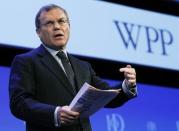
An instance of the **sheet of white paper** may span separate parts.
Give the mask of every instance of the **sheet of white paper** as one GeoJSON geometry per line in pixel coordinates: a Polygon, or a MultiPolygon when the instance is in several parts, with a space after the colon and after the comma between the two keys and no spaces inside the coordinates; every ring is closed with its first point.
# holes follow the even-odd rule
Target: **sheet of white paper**
{"type": "Polygon", "coordinates": [[[120,90],[101,90],[96,88],[92,86],[87,83],[84,83],[80,90],[72,101],[70,105],[69,106],[71,110],[75,111],[80,112],[80,117],[88,117],[93,114],[101,108],[105,106],[108,103],[116,96],[118,95],[119,91],[120,90]]]}

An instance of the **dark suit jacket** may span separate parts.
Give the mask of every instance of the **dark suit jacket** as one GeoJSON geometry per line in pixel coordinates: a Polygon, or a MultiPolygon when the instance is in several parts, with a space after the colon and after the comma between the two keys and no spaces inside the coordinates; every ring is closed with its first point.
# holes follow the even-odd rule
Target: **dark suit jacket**
{"type": "MultiPolygon", "coordinates": [[[[75,92],[73,92],[71,85],[62,69],[48,51],[41,45],[41,46],[27,53],[16,56],[13,62],[11,71],[9,84],[10,102],[10,108],[12,113],[18,118],[26,121],[26,130],[29,131],[80,131],[81,127],[85,131],[91,131],[91,128],[89,118],[85,118],[77,120],[73,124],[68,126],[64,126],[57,128],[54,125],[54,112],[56,107],[59,106],[69,105],[75,95],[75,92]]],[[[95,73],[91,67],[89,63],[80,60],[68,54],[69,58],[75,74],[78,91],[85,81],[98,88],[105,89],[110,88],[108,84],[97,77],[95,73]]],[[[121,105],[129,99],[122,91],[115,99],[109,103],[106,107],[117,107],[121,105]]],[[[117,88],[121,88],[121,84],[120,86],[117,88]]]]}

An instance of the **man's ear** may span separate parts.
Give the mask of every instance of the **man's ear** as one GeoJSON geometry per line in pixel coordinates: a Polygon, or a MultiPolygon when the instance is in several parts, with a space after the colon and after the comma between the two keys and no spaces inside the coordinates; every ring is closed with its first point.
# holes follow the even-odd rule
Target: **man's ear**
{"type": "Polygon", "coordinates": [[[40,28],[37,28],[36,31],[37,34],[40,38],[41,33],[40,32],[40,28]]]}

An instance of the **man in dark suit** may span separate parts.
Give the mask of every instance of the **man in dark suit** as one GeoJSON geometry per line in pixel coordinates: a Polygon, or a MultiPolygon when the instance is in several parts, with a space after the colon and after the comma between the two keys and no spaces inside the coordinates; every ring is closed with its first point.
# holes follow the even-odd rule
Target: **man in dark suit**
{"type": "Polygon", "coordinates": [[[114,98],[111,102],[106,105],[106,107],[118,107],[132,98],[136,96],[136,76],[135,69],[128,65],[124,68],[121,68],[119,71],[124,73],[125,79],[122,84],[118,85],[115,87],[108,87],[110,86],[96,75],[89,63],[80,60],[67,53],[66,49],[66,45],[69,37],[70,31],[70,25],[68,16],[66,11],[62,8],[56,5],[51,5],[43,6],[39,11],[36,16],[36,31],[42,43],[39,47],[27,53],[19,55],[15,57],[13,62],[11,71],[9,84],[10,102],[10,107],[11,111],[16,117],[25,121],[26,123],[26,130],[29,131],[91,131],[91,127],[90,125],[89,118],[80,118],[80,112],[70,111],[68,106],[82,85],[86,82],[92,85],[97,88],[103,89],[107,89],[114,88],[120,89],[118,96],[114,98]]]}

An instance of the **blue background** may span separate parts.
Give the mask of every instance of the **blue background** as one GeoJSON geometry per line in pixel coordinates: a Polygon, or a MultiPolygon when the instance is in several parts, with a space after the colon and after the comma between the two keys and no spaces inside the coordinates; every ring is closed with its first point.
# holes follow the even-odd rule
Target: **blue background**
{"type": "MultiPolygon", "coordinates": [[[[119,108],[111,109],[102,109],[93,115],[91,116],[91,120],[93,131],[179,131],[179,104],[178,100],[179,96],[179,90],[174,88],[156,86],[154,85],[138,84],[138,91],[139,93],[137,98],[131,100],[119,108]]],[[[24,122],[16,118],[10,113],[9,106],[8,83],[10,68],[6,67],[0,67],[0,108],[1,106],[0,113],[0,131],[24,131],[25,127],[24,122]]],[[[111,80],[107,80],[111,85],[116,84],[118,81],[111,80]]]]}

